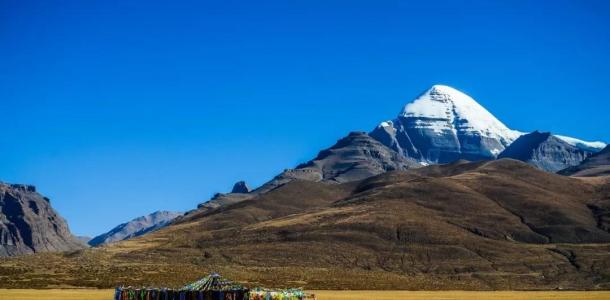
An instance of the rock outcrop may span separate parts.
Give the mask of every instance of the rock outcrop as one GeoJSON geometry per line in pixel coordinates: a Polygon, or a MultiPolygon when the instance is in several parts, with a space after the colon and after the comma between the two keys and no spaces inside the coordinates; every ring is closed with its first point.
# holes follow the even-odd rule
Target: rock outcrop
{"type": "Polygon", "coordinates": [[[0,183],[0,256],[10,256],[48,251],[63,251],[80,249],[85,246],[72,235],[65,220],[52,208],[49,199],[36,192],[36,188],[31,185],[0,183]]]}
{"type": "Polygon", "coordinates": [[[231,193],[248,193],[250,192],[250,188],[249,187],[246,183],[245,181],[239,181],[235,183],[232,189],[231,193]]]}

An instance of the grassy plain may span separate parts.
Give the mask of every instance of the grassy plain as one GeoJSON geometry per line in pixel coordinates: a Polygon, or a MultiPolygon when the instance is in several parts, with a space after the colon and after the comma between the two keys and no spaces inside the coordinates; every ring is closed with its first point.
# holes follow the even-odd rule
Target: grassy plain
{"type": "MultiPolygon", "coordinates": [[[[364,291],[311,291],[316,295],[318,300],[388,300],[392,299],[419,300],[455,300],[470,299],[474,300],[483,299],[506,300],[529,299],[580,300],[593,300],[610,299],[610,291],[595,291],[587,292],[565,291],[520,292],[508,291],[487,292],[483,291],[364,291]]],[[[97,300],[112,300],[112,290],[77,289],[51,290],[18,289],[12,290],[0,289],[0,300],[74,300],[78,299],[97,300]]]]}

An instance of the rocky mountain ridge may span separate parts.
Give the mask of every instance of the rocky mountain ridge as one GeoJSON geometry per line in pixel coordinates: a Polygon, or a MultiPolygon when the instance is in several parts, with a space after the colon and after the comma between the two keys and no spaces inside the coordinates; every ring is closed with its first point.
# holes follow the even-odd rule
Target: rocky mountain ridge
{"type": "MultiPolygon", "coordinates": [[[[422,167],[421,164],[396,152],[374,139],[364,132],[351,132],[345,137],[339,140],[331,147],[321,151],[315,158],[292,169],[287,169],[261,186],[247,193],[235,192],[235,186],[231,193],[224,194],[218,193],[211,199],[199,205],[197,209],[207,211],[253,198],[270,191],[280,186],[296,180],[300,180],[329,183],[333,184],[360,180],[392,170],[403,170],[422,167]]],[[[240,182],[234,185],[239,186],[240,182]]]]}

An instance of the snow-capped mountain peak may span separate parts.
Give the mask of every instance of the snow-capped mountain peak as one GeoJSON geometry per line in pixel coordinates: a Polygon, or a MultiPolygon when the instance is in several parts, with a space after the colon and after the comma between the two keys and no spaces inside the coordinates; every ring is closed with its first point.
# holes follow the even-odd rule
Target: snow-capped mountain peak
{"type": "MultiPolygon", "coordinates": [[[[396,119],[383,122],[372,131],[370,135],[385,145],[407,156],[425,163],[446,163],[461,159],[471,160],[494,159],[508,146],[525,133],[510,129],[470,96],[454,88],[444,85],[434,85],[414,100],[406,104],[396,119]]],[[[557,138],[588,153],[595,153],[607,145],[601,142],[588,142],[569,137],[556,135],[557,138]]]]}
{"type": "Polygon", "coordinates": [[[482,136],[501,139],[504,143],[508,144],[517,138],[522,134],[508,128],[494,116],[471,97],[454,88],[444,85],[434,85],[412,102],[406,104],[399,116],[405,118],[413,118],[424,119],[420,122],[417,122],[416,126],[433,130],[434,132],[441,133],[446,130],[466,133],[477,134],[482,136]]]}
{"type": "Polygon", "coordinates": [[[511,143],[519,137],[522,133],[510,129],[472,98],[459,90],[445,85],[434,85],[410,103],[406,104],[396,119],[383,122],[370,134],[387,146],[408,156],[427,163],[442,163],[462,159],[472,160],[493,159],[511,143]]]}

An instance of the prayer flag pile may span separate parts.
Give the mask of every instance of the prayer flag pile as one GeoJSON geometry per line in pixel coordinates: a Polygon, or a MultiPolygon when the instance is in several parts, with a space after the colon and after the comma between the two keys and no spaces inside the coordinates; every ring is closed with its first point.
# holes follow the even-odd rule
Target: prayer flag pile
{"type": "Polygon", "coordinates": [[[316,296],[310,295],[306,295],[302,289],[296,289],[276,290],[260,288],[249,289],[239,284],[222,277],[218,273],[213,273],[183,287],[179,289],[169,289],[121,287],[116,287],[114,300],[304,300],[316,296]]]}

